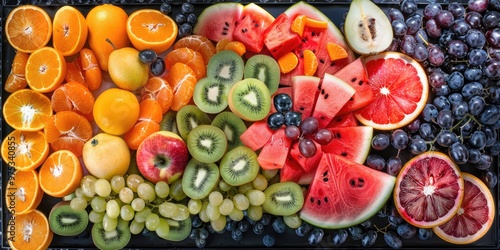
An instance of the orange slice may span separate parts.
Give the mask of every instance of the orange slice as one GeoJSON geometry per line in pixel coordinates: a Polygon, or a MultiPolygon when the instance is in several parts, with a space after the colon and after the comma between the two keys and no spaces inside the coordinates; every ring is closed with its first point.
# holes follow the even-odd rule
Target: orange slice
{"type": "Polygon", "coordinates": [[[65,56],[69,56],[77,54],[83,47],[87,41],[88,29],[85,18],[79,10],[71,6],[67,5],[57,10],[54,16],[52,28],[53,27],[52,43],[54,48],[58,50],[65,56]]]}
{"type": "Polygon", "coordinates": [[[313,28],[317,28],[326,29],[328,26],[327,22],[318,20],[311,18],[307,17],[305,22],[305,26],[313,28]]]}
{"type": "Polygon", "coordinates": [[[221,52],[219,51],[225,50],[225,46],[232,41],[228,40],[229,39],[223,39],[218,42],[217,43],[215,47],[216,48],[216,52],[221,52]]]}
{"type": "Polygon", "coordinates": [[[51,104],[52,108],[55,112],[66,111],[76,111],[80,112],[84,114],[91,114],[95,100],[92,94],[89,89],[82,84],[74,81],[70,81],[72,82],[65,83],[58,87],[53,93],[51,97],[51,104]]]}
{"type": "Polygon", "coordinates": [[[2,140],[1,151],[2,159],[10,166],[22,171],[27,171],[35,169],[40,166],[47,157],[49,152],[49,146],[45,136],[41,131],[26,131],[14,130],[2,140]]]}
{"type": "Polygon", "coordinates": [[[17,51],[13,59],[11,67],[11,71],[8,76],[4,86],[4,88],[6,91],[11,93],[24,88],[27,86],[27,82],[25,78],[25,71],[28,58],[29,54],[23,52],[17,51]]]}
{"type": "Polygon", "coordinates": [[[190,35],[180,39],[173,45],[173,49],[181,48],[182,47],[186,47],[198,52],[201,54],[204,60],[205,64],[208,64],[209,61],[212,56],[217,52],[215,47],[211,41],[207,38],[203,36],[197,35],[190,35]]]}
{"type": "Polygon", "coordinates": [[[51,47],[44,47],[35,51],[29,56],[26,67],[26,80],[31,89],[44,93],[50,92],[56,89],[64,81],[66,72],[66,62],[64,57],[61,52],[51,47]]]}
{"type": "Polygon", "coordinates": [[[246,48],[244,44],[238,41],[231,41],[226,45],[224,49],[227,50],[231,50],[238,54],[240,56],[244,56],[242,55],[246,52],[246,48]]]}
{"type": "Polygon", "coordinates": [[[148,79],[148,80],[145,86],[141,90],[141,100],[152,99],[157,101],[160,105],[162,109],[162,113],[166,113],[170,108],[172,104],[174,96],[173,90],[169,83],[164,78],[158,77],[152,77],[148,79]]]}
{"type": "Polygon", "coordinates": [[[278,61],[279,67],[281,72],[285,74],[288,73],[297,67],[298,63],[298,58],[295,53],[292,52],[288,52],[288,53],[279,58],[278,61]]]}
{"type": "Polygon", "coordinates": [[[183,106],[187,105],[191,100],[194,92],[194,88],[197,80],[195,73],[188,65],[181,63],[175,63],[172,67],[170,71],[166,76],[167,81],[171,86],[173,88],[174,96],[171,107],[172,110],[176,111],[180,110],[183,106]]]}
{"type": "Polygon", "coordinates": [[[3,118],[6,123],[13,128],[23,131],[34,131],[42,129],[47,119],[52,113],[50,99],[44,95],[30,89],[22,89],[11,94],[5,101],[3,108],[3,118]]]}
{"type": "Polygon", "coordinates": [[[137,150],[140,144],[145,138],[151,134],[160,130],[160,125],[158,124],[162,121],[163,113],[161,106],[157,100],[151,99],[145,99],[140,102],[140,113],[138,121],[131,130],[130,130],[125,134],[124,138],[129,148],[133,150],[137,150]]]}
{"type": "Polygon", "coordinates": [[[177,25],[173,19],[157,10],[149,9],[142,9],[134,12],[128,17],[126,25],[127,33],[130,40],[136,49],[141,50],[148,49],[152,49],[157,53],[161,53],[170,48],[176,39],[178,33],[178,29],[177,25]]]}
{"type": "Polygon", "coordinates": [[[85,142],[91,139],[93,135],[93,131],[92,126],[88,120],[84,116],[80,115],[73,111],[60,111],[49,118],[46,123],[44,130],[47,140],[53,150],[68,150],[78,156],[81,156],[85,142]]]}
{"type": "Polygon", "coordinates": [[[316,55],[313,51],[307,49],[303,51],[304,61],[304,75],[309,76],[313,76],[315,73],[318,67],[318,61],[316,55]]]}
{"type": "Polygon", "coordinates": [[[5,203],[10,209],[14,211],[16,215],[26,214],[37,208],[41,201],[43,197],[43,192],[39,184],[38,175],[37,171],[33,170],[26,171],[22,171],[16,170],[12,175],[7,183],[5,195],[5,203]]]}
{"type": "Polygon", "coordinates": [[[48,44],[52,34],[52,23],[50,18],[46,11],[39,7],[32,5],[21,5],[10,12],[5,23],[5,33],[8,41],[12,47],[19,51],[27,53],[31,53],[38,49],[43,47],[48,44]]]}
{"type": "Polygon", "coordinates": [[[54,197],[63,197],[74,192],[79,185],[82,178],[83,177],[82,170],[78,157],[70,151],[66,150],[57,150],[49,156],[39,170],[39,179],[42,190],[47,194],[54,197]]]}
{"type": "Polygon", "coordinates": [[[66,61],[66,68],[65,81],[68,82],[74,81],[82,84],[86,86],[87,86],[87,84],[84,77],[81,69],[79,57],[76,58],[76,59],[70,62],[66,61]]]}
{"type": "Polygon", "coordinates": [[[15,250],[24,250],[28,249],[35,250],[44,250],[48,248],[52,241],[53,237],[53,233],[50,228],[47,216],[40,211],[36,209],[26,214],[18,215],[12,218],[12,223],[16,225],[15,227],[8,227],[8,231],[6,234],[14,238],[7,240],[10,247],[15,250]]]}
{"type": "Polygon", "coordinates": [[[301,36],[302,38],[304,30],[307,18],[307,16],[305,15],[298,15],[292,22],[291,26],[291,30],[301,36]]]}
{"type": "Polygon", "coordinates": [[[348,55],[346,50],[341,46],[335,43],[329,42],[328,42],[326,46],[326,47],[330,60],[333,61],[346,58],[348,55]]]}
{"type": "Polygon", "coordinates": [[[80,52],[80,57],[82,68],[84,72],[85,76],[85,80],[87,84],[87,86],[90,90],[94,90],[98,89],[101,85],[102,81],[102,73],[98,63],[98,60],[95,54],[91,49],[83,48],[80,52]]]}

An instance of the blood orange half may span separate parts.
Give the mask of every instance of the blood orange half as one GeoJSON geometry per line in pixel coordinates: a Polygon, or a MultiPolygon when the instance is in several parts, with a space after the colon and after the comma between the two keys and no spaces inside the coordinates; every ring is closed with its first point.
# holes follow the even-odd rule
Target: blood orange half
{"type": "Polygon", "coordinates": [[[438,226],[450,220],[456,213],[460,207],[462,199],[464,195],[464,183],[459,169],[449,157],[441,152],[429,151],[413,158],[404,165],[397,178],[394,190],[394,200],[397,210],[408,223],[421,228],[430,228],[438,226]]]}
{"type": "Polygon", "coordinates": [[[486,185],[479,178],[467,173],[461,173],[464,180],[464,197],[458,212],[446,223],[437,227],[433,228],[434,232],[443,240],[456,244],[468,244],[476,241],[483,237],[489,230],[493,222],[495,214],[494,200],[490,191],[486,185]]]}
{"type": "Polygon", "coordinates": [[[356,111],[356,116],[359,121],[365,125],[381,130],[390,130],[402,127],[408,124],[416,118],[424,108],[429,93],[428,78],[425,71],[419,63],[413,59],[403,54],[396,52],[386,52],[365,58],[365,62],[370,86],[374,95],[374,100],[366,106],[356,111]]]}

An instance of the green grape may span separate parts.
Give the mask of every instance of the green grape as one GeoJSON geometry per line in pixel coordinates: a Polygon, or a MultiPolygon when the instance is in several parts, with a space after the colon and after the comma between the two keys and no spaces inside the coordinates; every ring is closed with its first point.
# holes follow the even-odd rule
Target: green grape
{"type": "Polygon", "coordinates": [[[165,239],[167,238],[169,233],[170,227],[168,223],[164,218],[160,218],[160,222],[158,227],[155,231],[160,238],[165,239]]]}
{"type": "Polygon", "coordinates": [[[151,202],[149,202],[155,205],[158,205],[164,202],[166,200],[163,198],[157,197],[151,202]]]}
{"type": "Polygon", "coordinates": [[[132,220],[130,223],[129,227],[131,234],[135,235],[140,234],[143,230],[145,226],[145,224],[144,222],[142,223],[135,221],[137,220],[132,220]]]}
{"type": "Polygon", "coordinates": [[[117,228],[118,220],[117,218],[111,218],[106,214],[104,214],[102,221],[102,225],[104,230],[110,232],[108,231],[112,231],[117,228]]]}
{"type": "Polygon", "coordinates": [[[144,208],[144,209],[135,213],[135,217],[134,220],[136,220],[138,222],[145,222],[148,215],[151,214],[151,209],[147,207],[144,208]]]}
{"type": "Polygon", "coordinates": [[[248,182],[250,183],[246,183],[242,185],[238,186],[238,192],[242,194],[246,194],[246,192],[250,191],[248,190],[253,190],[254,188],[252,182],[248,182]]]}
{"type": "Polygon", "coordinates": [[[149,202],[153,201],[156,197],[156,195],[155,190],[153,185],[147,182],[142,182],[144,183],[140,183],[137,188],[137,192],[138,196],[148,202],[149,202]]]}
{"type": "Polygon", "coordinates": [[[160,197],[161,198],[165,198],[169,195],[170,189],[168,183],[167,183],[164,181],[160,181],[155,184],[155,190],[156,196],[160,197]]]}
{"type": "Polygon", "coordinates": [[[97,179],[94,184],[95,193],[98,195],[102,197],[108,197],[111,193],[112,190],[109,181],[105,180],[107,179],[97,179]]]}
{"type": "Polygon", "coordinates": [[[113,192],[117,193],[121,192],[119,191],[125,187],[125,178],[123,176],[115,175],[117,176],[113,176],[110,183],[111,183],[111,187],[113,191],[113,192]]]}
{"type": "Polygon", "coordinates": [[[83,197],[83,191],[81,187],[78,187],[75,191],[74,193],[76,197],[83,197]]]}
{"type": "Polygon", "coordinates": [[[178,213],[178,206],[174,203],[167,201],[166,201],[159,205],[158,210],[160,214],[161,215],[166,218],[171,218],[175,217],[178,213]]]}
{"type": "Polygon", "coordinates": [[[227,198],[222,201],[222,202],[219,206],[219,210],[220,214],[225,216],[230,214],[231,212],[234,208],[234,204],[232,200],[228,198],[227,198]]]}
{"type": "Polygon", "coordinates": [[[98,212],[94,210],[91,210],[89,213],[89,221],[93,223],[97,223],[102,222],[103,218],[105,213],[103,212],[98,212]]]}
{"type": "Polygon", "coordinates": [[[205,222],[205,223],[210,221],[210,220],[207,215],[206,210],[207,207],[209,203],[208,201],[204,201],[203,203],[202,201],[202,207],[199,213],[199,216],[202,221],[205,222]]]}
{"type": "Polygon", "coordinates": [[[132,205],[127,204],[125,205],[123,205],[120,210],[120,217],[125,221],[131,221],[133,218],[134,220],[135,212],[131,206],[132,205]]]}
{"type": "Polygon", "coordinates": [[[174,200],[179,201],[180,201],[187,197],[182,188],[182,179],[179,179],[175,181],[170,185],[170,190],[169,194],[174,200]]]}
{"type": "Polygon", "coordinates": [[[194,215],[198,214],[201,210],[202,206],[202,201],[198,199],[190,199],[187,204],[188,210],[190,214],[194,215]]]}
{"type": "Polygon", "coordinates": [[[97,212],[104,212],[106,209],[107,202],[106,202],[105,198],[99,196],[95,196],[90,202],[91,208],[97,212]]]}
{"type": "Polygon", "coordinates": [[[218,206],[215,206],[211,203],[210,202],[207,206],[206,211],[207,216],[211,221],[216,220],[221,216],[220,212],[219,211],[218,206]]]}
{"type": "Polygon", "coordinates": [[[176,215],[170,218],[174,219],[172,220],[180,221],[184,220],[188,218],[190,214],[187,207],[185,205],[181,204],[176,204],[178,208],[178,211],[176,215]]]}
{"type": "Polygon", "coordinates": [[[131,203],[131,207],[137,212],[143,210],[145,207],[145,201],[143,199],[139,198],[134,198],[131,203]]]}
{"type": "Polygon", "coordinates": [[[299,227],[301,225],[302,221],[298,214],[291,214],[293,215],[283,216],[284,223],[289,227],[293,229],[295,229],[299,227]]]}
{"type": "Polygon", "coordinates": [[[228,216],[234,221],[240,221],[244,218],[244,214],[243,211],[236,208],[234,208],[228,216]]]}
{"type": "Polygon", "coordinates": [[[120,216],[120,206],[117,201],[113,199],[108,201],[106,207],[106,212],[107,216],[113,219],[119,218],[117,217],[120,216]]]}
{"type": "Polygon", "coordinates": [[[129,187],[133,192],[137,192],[137,188],[139,185],[139,184],[144,182],[144,178],[137,174],[131,174],[127,176],[126,183],[127,187],[129,187]]]}
{"type": "Polygon", "coordinates": [[[145,223],[146,228],[151,231],[154,231],[159,227],[160,223],[160,218],[157,214],[153,213],[150,213],[147,217],[145,223]]]}
{"type": "Polygon", "coordinates": [[[121,189],[118,194],[119,196],[119,198],[123,203],[127,204],[131,203],[134,198],[134,192],[129,187],[125,187],[121,189]]]}
{"type": "Polygon", "coordinates": [[[249,190],[246,194],[247,197],[249,201],[250,205],[255,206],[260,206],[264,203],[266,198],[264,192],[259,190],[253,189],[254,190],[249,190]]]}
{"type": "Polygon", "coordinates": [[[258,190],[263,191],[267,188],[268,184],[268,180],[262,174],[258,174],[254,180],[252,182],[254,188],[258,190]]]}
{"type": "Polygon", "coordinates": [[[75,197],[77,198],[73,198],[70,202],[70,208],[75,211],[80,211],[85,210],[88,204],[87,200],[85,198],[79,197],[75,197]]]}
{"type": "Polygon", "coordinates": [[[278,172],[278,169],[272,169],[268,170],[262,170],[262,175],[268,180],[269,180],[276,176],[278,172]]]}
{"type": "Polygon", "coordinates": [[[263,214],[263,210],[262,206],[254,206],[250,205],[247,211],[248,213],[248,217],[253,220],[256,221],[260,220],[261,219],[263,214]]]}
{"type": "Polygon", "coordinates": [[[236,208],[240,210],[247,210],[249,206],[249,201],[247,197],[243,194],[237,194],[233,196],[233,203],[236,208]]]}
{"type": "Polygon", "coordinates": [[[227,221],[226,216],[221,215],[217,220],[212,220],[210,223],[212,227],[216,232],[220,232],[224,230],[227,221]]]}
{"type": "Polygon", "coordinates": [[[95,181],[97,180],[96,177],[95,177],[91,175],[85,175],[82,179],[80,183],[80,186],[84,195],[88,196],[86,197],[91,197],[95,196],[96,193],[95,188],[95,181]]]}
{"type": "Polygon", "coordinates": [[[223,195],[218,191],[214,191],[210,193],[208,197],[209,203],[213,205],[214,206],[218,206],[222,203],[223,199],[223,195]]]}
{"type": "Polygon", "coordinates": [[[233,187],[230,185],[222,179],[219,182],[219,187],[221,191],[226,192],[228,191],[233,187]]]}

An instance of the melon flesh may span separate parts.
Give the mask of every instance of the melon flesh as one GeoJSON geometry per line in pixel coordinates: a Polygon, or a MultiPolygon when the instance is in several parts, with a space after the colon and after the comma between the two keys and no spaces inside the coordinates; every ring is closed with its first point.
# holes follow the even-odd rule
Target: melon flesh
{"type": "Polygon", "coordinates": [[[251,125],[240,135],[240,139],[243,145],[247,146],[254,151],[256,151],[264,146],[269,140],[275,131],[270,129],[266,121],[257,121],[251,125]]]}
{"type": "Polygon", "coordinates": [[[370,218],[379,211],[391,196],[395,181],[395,177],[354,162],[349,160],[344,157],[325,153],[322,158],[312,182],[308,190],[304,205],[300,213],[300,218],[305,221],[318,227],[335,229],[340,228],[346,228],[360,223],[370,218]]]}
{"type": "Polygon", "coordinates": [[[366,159],[370,150],[371,146],[371,142],[373,134],[373,128],[366,126],[357,126],[353,127],[341,127],[327,128],[332,132],[334,139],[329,143],[320,147],[324,153],[329,153],[343,156],[355,162],[359,163],[363,163],[366,159]]]}
{"type": "Polygon", "coordinates": [[[286,137],[284,128],[280,128],[275,132],[261,150],[259,154],[257,159],[262,169],[266,170],[279,169],[283,168],[291,146],[291,140],[286,137]]]}
{"type": "Polygon", "coordinates": [[[311,116],[315,103],[316,98],[318,94],[318,88],[320,84],[321,79],[317,77],[313,76],[292,76],[293,105],[292,110],[302,113],[302,119],[304,119],[311,116]]]}
{"type": "MultiPolygon", "coordinates": [[[[236,23],[233,35],[234,39],[241,42],[245,45],[246,50],[258,53],[263,49],[264,45],[264,33],[269,26],[274,22],[275,18],[263,8],[254,3],[250,3],[245,6],[242,12],[241,17],[236,23]]],[[[221,15],[225,15],[223,12],[221,15]]]]}
{"type": "Polygon", "coordinates": [[[339,114],[344,114],[349,112],[363,107],[367,105],[373,101],[374,97],[373,91],[372,91],[368,82],[368,77],[366,69],[364,64],[360,57],[334,74],[337,77],[347,83],[356,90],[355,94],[353,96],[342,108],[339,112],[339,114]]]}
{"type": "Polygon", "coordinates": [[[358,123],[356,118],[353,112],[348,112],[348,113],[341,115],[336,116],[327,126],[327,128],[340,127],[351,127],[358,126],[358,123]]]}
{"type": "Polygon", "coordinates": [[[233,34],[235,27],[236,22],[240,19],[244,6],[239,3],[235,3],[228,2],[224,3],[215,4],[204,9],[202,13],[199,15],[198,20],[193,30],[193,34],[204,36],[213,41],[217,42],[223,39],[233,40],[233,34]]]}

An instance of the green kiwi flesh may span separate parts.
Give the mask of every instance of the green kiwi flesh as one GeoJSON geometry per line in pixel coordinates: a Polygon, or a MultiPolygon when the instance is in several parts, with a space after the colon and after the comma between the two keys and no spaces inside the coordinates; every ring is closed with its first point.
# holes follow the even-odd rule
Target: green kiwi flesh
{"type": "Polygon", "coordinates": [[[179,132],[177,128],[176,118],[176,114],[177,112],[173,110],[169,110],[164,114],[161,122],[160,123],[160,130],[165,131],[169,131],[179,134],[179,132]]]}
{"type": "Polygon", "coordinates": [[[197,107],[206,113],[213,114],[219,113],[225,109],[228,105],[227,101],[227,97],[229,90],[229,86],[226,84],[218,82],[206,77],[199,80],[196,84],[194,90],[193,96],[193,100],[197,107]]]}
{"type": "Polygon", "coordinates": [[[211,79],[224,84],[231,85],[243,79],[244,62],[241,56],[240,56],[235,52],[231,50],[224,50],[217,53],[213,56],[210,59],[207,66],[207,77],[211,79]]]}
{"type": "Polygon", "coordinates": [[[189,132],[186,142],[188,150],[191,156],[201,162],[206,163],[212,163],[220,160],[223,156],[227,149],[227,140],[224,132],[220,129],[214,126],[210,125],[199,125],[189,132]]]}
{"type": "Polygon", "coordinates": [[[52,208],[49,214],[49,225],[51,229],[55,234],[63,236],[75,236],[83,232],[87,227],[89,220],[88,214],[86,210],[77,211],[73,210],[70,206],[68,201],[61,201],[52,208]]]}
{"type": "Polygon", "coordinates": [[[264,192],[266,199],[263,205],[263,210],[271,214],[279,216],[286,216],[294,214],[298,212],[302,208],[304,201],[304,197],[303,192],[301,188],[297,183],[293,182],[280,182],[268,186],[264,192]]]}
{"type": "Polygon", "coordinates": [[[219,169],[217,165],[213,163],[203,163],[193,158],[187,163],[187,164],[183,174],[182,183],[182,188],[184,192],[189,198],[196,199],[202,199],[209,195],[210,192],[218,185],[219,177],[219,169]]]}
{"type": "Polygon", "coordinates": [[[212,121],[211,125],[215,126],[221,129],[225,134],[227,139],[228,145],[228,151],[238,146],[243,145],[240,139],[240,135],[247,129],[246,125],[243,120],[231,112],[227,111],[224,111],[215,116],[212,121]]]}
{"type": "Polygon", "coordinates": [[[170,241],[178,242],[183,240],[187,238],[189,235],[192,229],[192,224],[191,219],[189,216],[187,219],[179,221],[174,220],[170,219],[167,218],[166,220],[169,225],[169,230],[168,234],[163,238],[170,241]]]}
{"type": "Polygon", "coordinates": [[[245,65],[244,70],[244,78],[255,78],[260,80],[265,83],[271,95],[275,93],[279,87],[280,77],[280,71],[279,66],[277,62],[273,57],[266,55],[254,55],[248,59],[245,65]]]}
{"type": "Polygon", "coordinates": [[[253,180],[257,175],[259,171],[260,167],[257,160],[257,155],[254,151],[249,148],[245,146],[239,146],[227,152],[221,160],[219,168],[220,175],[225,182],[232,186],[239,186],[247,183],[253,180]]]}
{"type": "Polygon", "coordinates": [[[245,121],[258,121],[264,119],[269,114],[271,106],[271,97],[268,87],[261,81],[254,78],[247,78],[238,82],[232,86],[229,92],[228,103],[230,110],[245,121]]]}
{"type": "Polygon", "coordinates": [[[206,113],[202,111],[195,105],[186,105],[179,110],[176,115],[176,120],[177,128],[181,137],[186,140],[188,135],[191,130],[200,125],[206,124],[210,124],[211,120],[206,113]]]}
{"type": "Polygon", "coordinates": [[[92,228],[92,238],[94,245],[98,248],[102,250],[108,250],[121,249],[125,247],[130,241],[131,235],[128,222],[123,220],[119,218],[118,221],[118,226],[114,230],[110,231],[105,231],[101,223],[103,222],[95,223],[92,228]]]}

